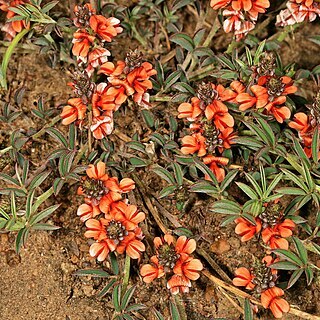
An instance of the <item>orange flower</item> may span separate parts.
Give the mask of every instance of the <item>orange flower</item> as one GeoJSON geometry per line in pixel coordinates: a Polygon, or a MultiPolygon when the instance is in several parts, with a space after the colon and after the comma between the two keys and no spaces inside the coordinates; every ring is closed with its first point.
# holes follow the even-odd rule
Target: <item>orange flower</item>
{"type": "Polygon", "coordinates": [[[152,66],[149,62],[143,62],[140,67],[138,67],[134,68],[131,72],[129,72],[127,76],[127,80],[130,86],[134,88],[135,91],[139,93],[143,93],[147,91],[148,89],[152,89],[152,83],[149,79],[151,76],[157,74],[157,72],[152,66]]]}
{"type": "Polygon", "coordinates": [[[104,261],[107,257],[110,251],[111,251],[107,242],[103,241],[101,242],[96,242],[91,245],[89,250],[90,256],[97,258],[98,261],[104,261]]]}
{"type": "Polygon", "coordinates": [[[243,218],[237,218],[235,221],[237,225],[235,229],[235,233],[241,236],[241,241],[244,242],[249,240],[254,237],[254,235],[260,232],[262,227],[260,219],[258,218],[255,219],[256,225],[254,225],[250,222],[247,220],[243,218]]]}
{"type": "Polygon", "coordinates": [[[281,289],[277,287],[273,287],[268,289],[261,294],[261,302],[264,308],[269,309],[271,310],[275,318],[282,318],[283,314],[283,313],[287,313],[289,311],[290,307],[288,303],[285,299],[281,298],[280,297],[284,295],[284,291],[281,289]]]}
{"type": "Polygon", "coordinates": [[[120,183],[118,182],[118,178],[114,177],[112,178],[111,178],[106,182],[106,186],[113,192],[126,193],[134,189],[135,187],[135,183],[132,179],[128,178],[125,178],[120,181],[120,183]]]}
{"type": "Polygon", "coordinates": [[[85,30],[81,30],[79,29],[78,31],[74,33],[72,43],[74,44],[72,49],[72,53],[76,56],[87,57],[91,44],[95,41],[95,37],[88,34],[85,30]]]}
{"type": "Polygon", "coordinates": [[[108,61],[108,57],[111,55],[110,51],[102,47],[97,47],[88,53],[88,61],[86,71],[87,72],[89,76],[91,76],[95,69],[99,67],[101,65],[108,61]]]}
{"type": "Polygon", "coordinates": [[[299,112],[294,115],[294,120],[289,123],[289,127],[290,127],[296,130],[301,134],[305,134],[311,130],[312,128],[310,121],[310,118],[305,113],[299,112]]]}
{"type": "Polygon", "coordinates": [[[267,89],[259,85],[254,85],[250,87],[251,92],[255,95],[253,96],[249,95],[251,94],[245,93],[241,93],[237,96],[236,101],[240,104],[239,109],[240,111],[244,111],[254,106],[258,109],[259,109],[265,106],[268,102],[268,94],[267,89]]]}
{"type": "Polygon", "coordinates": [[[291,112],[289,108],[285,106],[279,107],[276,106],[282,105],[286,102],[286,98],[285,96],[282,96],[275,98],[273,101],[268,103],[265,107],[265,108],[270,115],[270,112],[279,123],[283,123],[283,121],[290,118],[291,114],[291,112]]]}
{"type": "Polygon", "coordinates": [[[279,223],[273,227],[269,227],[263,230],[262,233],[262,238],[263,242],[267,244],[272,249],[285,249],[287,250],[289,246],[288,242],[285,238],[290,237],[295,227],[295,223],[291,220],[290,219],[286,219],[281,223],[279,223]]]}
{"type": "Polygon", "coordinates": [[[178,260],[175,265],[173,271],[176,275],[182,276],[188,279],[193,280],[197,280],[200,276],[199,272],[203,269],[203,265],[199,259],[195,259],[189,256],[186,256],[183,260],[183,258],[178,260]]]}
{"type": "Polygon", "coordinates": [[[85,117],[87,106],[83,103],[81,98],[73,98],[68,100],[68,105],[64,107],[62,112],[61,115],[62,120],[62,124],[67,125],[77,120],[83,120],[85,117]]]}
{"type": "MultiPolygon", "coordinates": [[[[217,157],[210,155],[203,157],[203,162],[208,165],[210,169],[214,174],[216,177],[218,182],[222,182],[224,180],[225,176],[225,172],[224,168],[219,167],[218,165],[222,165],[226,166],[228,164],[229,160],[228,158],[222,157],[217,157]]],[[[207,174],[205,177],[206,180],[210,180],[210,178],[207,174]]]]}
{"type": "Polygon", "coordinates": [[[218,10],[218,9],[226,7],[231,1],[232,0],[211,0],[210,5],[214,10],[218,10]]]}
{"type": "Polygon", "coordinates": [[[232,89],[227,89],[223,91],[221,95],[221,99],[222,101],[226,101],[232,103],[237,103],[236,98],[240,93],[244,93],[246,89],[246,88],[243,83],[242,83],[239,81],[232,81],[230,85],[230,88],[232,89]]]}
{"type": "Polygon", "coordinates": [[[103,219],[98,220],[94,219],[90,219],[86,221],[86,224],[87,230],[84,235],[84,236],[88,238],[92,238],[99,241],[103,240],[107,238],[107,233],[105,228],[106,220],[102,218],[103,219]]]}
{"type": "Polygon", "coordinates": [[[223,153],[223,149],[229,149],[231,148],[231,144],[235,144],[234,140],[237,136],[237,134],[232,130],[234,129],[229,127],[220,131],[219,137],[223,142],[223,148],[219,147],[219,152],[223,153]]]}
{"type": "Polygon", "coordinates": [[[191,136],[186,136],[182,138],[182,145],[181,152],[186,155],[188,154],[192,154],[197,152],[199,157],[204,156],[206,153],[205,137],[203,137],[200,133],[196,133],[191,136]]]}
{"type": "Polygon", "coordinates": [[[152,256],[149,260],[153,263],[151,264],[147,264],[142,266],[140,272],[141,276],[143,277],[143,281],[146,283],[150,283],[157,278],[164,276],[164,270],[163,266],[159,265],[159,261],[157,257],[156,256],[152,256]]]}
{"type": "Polygon", "coordinates": [[[111,134],[113,130],[113,117],[112,112],[105,112],[100,116],[94,117],[92,120],[92,124],[90,127],[90,129],[93,133],[94,138],[100,140],[111,134]]]}
{"type": "Polygon", "coordinates": [[[245,267],[241,267],[241,268],[236,269],[235,273],[236,277],[232,281],[235,286],[241,286],[245,287],[250,290],[254,289],[255,285],[252,281],[254,279],[254,275],[246,268],[245,267]]]}
{"type": "Polygon", "coordinates": [[[258,85],[267,87],[270,95],[274,95],[276,97],[282,95],[286,95],[295,93],[297,91],[297,87],[293,85],[293,81],[290,77],[286,76],[284,76],[280,78],[278,78],[274,76],[263,76],[258,79],[258,85]]]}
{"type": "Polygon", "coordinates": [[[123,29],[120,26],[120,20],[117,19],[113,17],[107,18],[101,15],[92,15],[90,18],[89,23],[90,21],[90,26],[93,30],[93,31],[97,33],[99,37],[108,42],[111,42],[113,37],[117,36],[117,34],[121,33],[123,29]]]}
{"type": "Polygon", "coordinates": [[[83,222],[100,214],[100,210],[98,206],[93,205],[91,201],[89,200],[87,200],[85,204],[80,205],[77,210],[77,214],[80,218],[81,222],[82,220],[83,222]]]}
{"type": "Polygon", "coordinates": [[[202,112],[202,110],[200,107],[200,101],[197,97],[193,97],[192,99],[191,97],[191,103],[182,103],[178,108],[179,115],[178,116],[179,119],[186,118],[190,121],[194,121],[202,112]]]}
{"type": "Polygon", "coordinates": [[[215,125],[217,129],[222,130],[227,127],[233,127],[234,125],[234,120],[231,114],[229,114],[227,106],[222,102],[218,100],[214,100],[211,104],[207,106],[205,110],[205,114],[208,120],[214,119],[213,120],[215,125]]]}
{"type": "Polygon", "coordinates": [[[133,259],[139,259],[141,255],[142,254],[140,253],[145,251],[145,246],[141,241],[136,238],[136,234],[133,232],[129,232],[127,236],[123,239],[117,247],[116,251],[120,254],[124,253],[125,252],[133,259]]]}
{"type": "Polygon", "coordinates": [[[184,293],[188,293],[191,286],[191,282],[188,278],[181,276],[177,275],[173,275],[169,281],[167,283],[167,287],[170,291],[171,293],[175,295],[179,293],[179,292],[184,293]]]}
{"type": "Polygon", "coordinates": [[[145,218],[145,213],[139,211],[135,205],[128,205],[123,202],[119,201],[116,206],[111,210],[109,215],[106,215],[106,219],[109,221],[110,220],[116,220],[122,223],[122,224],[126,229],[130,231],[135,229],[141,221],[142,222],[145,218]]]}

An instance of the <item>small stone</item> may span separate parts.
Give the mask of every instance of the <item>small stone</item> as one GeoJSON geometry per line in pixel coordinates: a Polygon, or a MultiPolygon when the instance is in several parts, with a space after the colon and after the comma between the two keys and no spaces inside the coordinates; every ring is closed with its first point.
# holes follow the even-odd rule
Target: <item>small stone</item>
{"type": "Polygon", "coordinates": [[[83,285],[82,288],[83,292],[86,296],[90,297],[94,295],[94,291],[95,291],[91,285],[83,285]]]}
{"type": "Polygon", "coordinates": [[[72,255],[70,259],[72,263],[77,264],[79,262],[79,258],[77,256],[73,255],[72,255]]]}
{"type": "Polygon", "coordinates": [[[229,251],[231,247],[230,246],[228,242],[224,239],[219,239],[219,240],[214,242],[210,247],[210,250],[215,253],[218,254],[222,254],[229,251]]]}

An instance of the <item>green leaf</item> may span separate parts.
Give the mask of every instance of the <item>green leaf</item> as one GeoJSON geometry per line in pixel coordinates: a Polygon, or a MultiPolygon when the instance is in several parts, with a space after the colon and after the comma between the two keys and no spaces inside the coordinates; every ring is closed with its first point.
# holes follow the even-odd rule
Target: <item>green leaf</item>
{"type": "Polygon", "coordinates": [[[15,245],[16,253],[19,254],[20,250],[23,244],[24,246],[29,233],[29,229],[25,227],[26,228],[21,229],[18,233],[16,238],[15,245]]]}
{"type": "Polygon", "coordinates": [[[60,229],[60,227],[58,226],[53,225],[45,223],[38,223],[34,225],[30,228],[33,230],[37,230],[50,231],[54,231],[60,229]]]}
{"type": "Polygon", "coordinates": [[[216,213],[232,215],[237,214],[235,215],[240,215],[241,211],[241,206],[237,203],[233,201],[225,199],[217,201],[216,201],[209,210],[212,212],[216,213]]]}
{"type": "Polygon", "coordinates": [[[283,258],[301,267],[303,267],[304,264],[302,260],[293,253],[287,250],[283,249],[275,249],[274,252],[279,255],[283,258]]]}
{"type": "Polygon", "coordinates": [[[178,236],[185,236],[189,238],[192,238],[194,236],[192,232],[188,229],[183,227],[179,227],[177,228],[172,232],[178,236]]]}
{"type": "Polygon", "coordinates": [[[254,56],[253,63],[255,65],[257,65],[259,63],[260,57],[263,51],[265,46],[266,40],[265,40],[261,42],[258,47],[254,56]]]}
{"type": "Polygon", "coordinates": [[[129,160],[131,164],[135,167],[146,167],[148,164],[149,163],[145,160],[137,157],[131,157],[129,160]]]}
{"type": "Polygon", "coordinates": [[[310,285],[314,277],[314,274],[312,269],[310,268],[312,267],[308,267],[304,270],[305,272],[307,281],[307,285],[310,285]]]}
{"type": "Polygon", "coordinates": [[[308,188],[303,182],[303,181],[294,174],[288,170],[286,169],[280,169],[284,172],[285,176],[291,180],[303,190],[307,193],[309,192],[308,188]]]}
{"type": "Polygon", "coordinates": [[[301,188],[291,187],[283,187],[275,190],[275,191],[284,195],[306,195],[306,192],[300,189],[301,188]]]}
{"type": "Polygon", "coordinates": [[[181,82],[177,82],[171,87],[180,92],[186,93],[190,93],[191,95],[195,95],[195,91],[194,90],[191,86],[186,83],[181,82]]]}
{"type": "Polygon", "coordinates": [[[170,37],[170,41],[175,43],[179,45],[184,49],[185,49],[190,52],[194,49],[194,43],[191,37],[188,35],[184,33],[176,33],[170,37]]]}
{"type": "Polygon", "coordinates": [[[121,285],[119,284],[114,287],[112,295],[112,301],[116,311],[119,312],[121,311],[121,285]]]}
{"type": "Polygon", "coordinates": [[[299,257],[304,264],[306,265],[308,262],[308,258],[307,251],[304,246],[302,242],[299,238],[292,236],[292,239],[299,257]]]}
{"type": "Polygon", "coordinates": [[[43,183],[46,178],[50,175],[51,171],[44,171],[33,178],[28,186],[30,190],[34,190],[35,189],[43,183]]]}
{"type": "Polygon", "coordinates": [[[268,187],[265,193],[264,192],[264,197],[270,196],[268,195],[271,193],[281,180],[283,176],[282,172],[281,174],[280,172],[272,181],[268,186],[268,187]]]}
{"type": "Polygon", "coordinates": [[[159,199],[165,198],[166,197],[174,193],[175,190],[177,190],[177,186],[173,186],[172,185],[168,186],[162,189],[159,193],[159,199]]]}
{"type": "Polygon", "coordinates": [[[244,304],[244,320],[253,320],[253,315],[252,308],[251,308],[249,299],[246,298],[244,304]]]}
{"type": "MultiPolygon", "coordinates": [[[[18,44],[21,39],[31,30],[29,29],[23,29],[21,32],[16,35],[7,49],[4,55],[3,55],[1,68],[0,77],[0,82],[1,86],[5,89],[7,89],[7,82],[6,77],[8,65],[12,54],[15,48],[18,44]]],[[[12,9],[11,7],[10,11],[12,9]]],[[[17,8],[12,8],[15,9],[17,8]]]]}
{"type": "Polygon", "coordinates": [[[32,212],[32,207],[35,191],[36,190],[32,190],[28,195],[26,202],[26,213],[25,215],[27,222],[31,216],[32,212]]]}
{"type": "Polygon", "coordinates": [[[195,166],[200,170],[206,175],[209,176],[209,177],[215,186],[219,189],[219,184],[214,174],[206,164],[205,164],[197,158],[195,158],[194,161],[195,166]]]}
{"type": "Polygon", "coordinates": [[[112,279],[97,295],[98,298],[101,298],[106,295],[113,286],[117,281],[116,279],[112,279]]]}
{"type": "Polygon", "coordinates": [[[103,270],[99,269],[79,269],[72,274],[75,276],[89,276],[101,278],[106,278],[110,277],[110,274],[107,272],[103,270]]]}
{"type": "Polygon", "coordinates": [[[62,144],[65,148],[68,148],[68,144],[67,141],[62,132],[55,128],[51,127],[46,129],[46,132],[56,140],[62,144]]]}
{"type": "Polygon", "coordinates": [[[240,136],[233,139],[233,141],[237,144],[243,145],[247,147],[247,148],[251,148],[255,150],[263,147],[263,145],[261,142],[257,141],[257,139],[244,136],[240,136]]]}
{"type": "Polygon", "coordinates": [[[280,270],[300,270],[300,267],[296,264],[289,261],[279,261],[274,263],[269,266],[270,268],[280,270]]]}
{"type": "Polygon", "coordinates": [[[225,190],[230,184],[234,179],[238,173],[238,170],[233,170],[229,172],[228,173],[225,177],[223,181],[221,182],[220,187],[221,191],[225,191],[225,190]]]}
{"type": "Polygon", "coordinates": [[[56,178],[53,183],[53,188],[55,196],[56,195],[60,192],[63,186],[66,181],[66,179],[58,178],[56,178]]]}
{"type": "Polygon", "coordinates": [[[141,112],[145,122],[149,128],[153,128],[154,127],[154,123],[155,121],[154,116],[152,112],[148,110],[142,110],[141,112]]]}
{"type": "Polygon", "coordinates": [[[246,178],[248,179],[254,188],[254,193],[255,193],[260,197],[258,198],[262,198],[263,192],[261,188],[254,178],[249,174],[245,173],[246,178]]]}
{"type": "Polygon", "coordinates": [[[312,139],[311,150],[312,148],[312,158],[315,163],[318,163],[319,159],[318,156],[320,147],[319,138],[319,129],[317,125],[312,139]]]}
{"type": "Polygon", "coordinates": [[[214,194],[218,194],[218,191],[216,187],[212,185],[209,181],[202,181],[198,182],[189,187],[189,191],[191,192],[200,193],[210,194],[210,195],[214,194]]]}
{"type": "Polygon", "coordinates": [[[127,307],[135,291],[136,287],[137,286],[133,286],[127,290],[123,296],[121,303],[121,307],[120,305],[121,310],[126,310],[127,307]]]}
{"type": "Polygon", "coordinates": [[[48,12],[60,2],[58,1],[53,1],[51,2],[50,2],[43,6],[41,10],[43,13],[47,13],[48,12]]]}
{"type": "Polygon", "coordinates": [[[132,149],[143,153],[146,154],[145,146],[140,142],[136,141],[131,141],[126,144],[129,148],[131,148],[132,149]]]}
{"type": "Polygon", "coordinates": [[[288,282],[287,288],[285,289],[289,289],[290,288],[295,284],[302,274],[304,270],[302,269],[297,269],[296,271],[295,269],[291,276],[288,282]]]}
{"type": "Polygon", "coordinates": [[[174,178],[170,172],[166,169],[158,165],[154,165],[151,169],[151,170],[163,179],[167,181],[169,183],[175,185],[176,183],[175,179],[174,178]]]}
{"type": "Polygon", "coordinates": [[[164,316],[157,310],[155,309],[153,309],[154,314],[156,318],[156,320],[165,320],[164,316]]]}
{"type": "Polygon", "coordinates": [[[174,303],[170,301],[169,306],[171,317],[172,320],[181,320],[181,319],[178,308],[177,307],[175,303],[174,305],[174,303]]]}
{"type": "Polygon", "coordinates": [[[12,184],[17,185],[15,186],[20,186],[20,184],[18,180],[12,177],[5,173],[0,173],[0,180],[2,180],[6,182],[11,185],[12,184]]]}
{"type": "Polygon", "coordinates": [[[173,166],[174,174],[176,180],[179,186],[182,186],[183,184],[183,173],[180,165],[179,164],[174,162],[172,165],[173,166]]]}
{"type": "Polygon", "coordinates": [[[144,309],[146,309],[146,305],[142,304],[133,304],[129,306],[126,309],[127,312],[138,311],[144,309]]]}
{"type": "Polygon", "coordinates": [[[117,275],[119,274],[119,266],[117,258],[114,252],[111,252],[109,255],[111,266],[111,268],[114,274],[117,275]]]}
{"type": "Polygon", "coordinates": [[[236,183],[240,189],[248,195],[251,199],[258,200],[258,196],[252,188],[245,184],[240,182],[236,182],[236,183]]]}
{"type": "Polygon", "coordinates": [[[164,138],[161,134],[157,133],[154,133],[150,135],[150,139],[155,142],[159,144],[160,146],[164,146],[165,142],[166,142],[164,138]]]}
{"type": "Polygon", "coordinates": [[[178,81],[182,74],[183,73],[179,70],[177,71],[175,71],[169,75],[165,81],[165,87],[164,89],[165,91],[169,89],[174,84],[178,81]]]}
{"type": "Polygon", "coordinates": [[[30,225],[32,226],[37,223],[51,215],[60,205],[61,204],[57,204],[57,205],[50,206],[50,207],[42,211],[36,215],[31,218],[29,222],[30,225]]]}

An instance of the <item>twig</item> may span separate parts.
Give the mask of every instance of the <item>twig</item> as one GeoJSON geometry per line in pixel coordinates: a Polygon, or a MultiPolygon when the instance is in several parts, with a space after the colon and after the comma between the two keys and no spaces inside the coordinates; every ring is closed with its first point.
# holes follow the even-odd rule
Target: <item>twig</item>
{"type": "Polygon", "coordinates": [[[153,196],[154,201],[156,206],[158,210],[160,210],[163,215],[170,221],[175,228],[177,228],[182,227],[182,226],[174,216],[159,203],[157,199],[153,196]]]}
{"type": "MultiPolygon", "coordinates": [[[[221,287],[231,292],[240,297],[245,299],[246,298],[250,300],[253,303],[257,305],[262,306],[261,302],[252,297],[251,295],[233,286],[214,276],[208,271],[203,269],[202,273],[214,283],[220,287],[221,287]]],[[[288,313],[297,316],[301,318],[299,319],[314,320],[320,320],[320,317],[318,316],[307,313],[291,307],[288,313]]]]}
{"type": "Polygon", "coordinates": [[[228,294],[222,287],[218,287],[218,289],[227,299],[240,313],[240,314],[244,314],[244,312],[243,308],[240,307],[228,294]]]}

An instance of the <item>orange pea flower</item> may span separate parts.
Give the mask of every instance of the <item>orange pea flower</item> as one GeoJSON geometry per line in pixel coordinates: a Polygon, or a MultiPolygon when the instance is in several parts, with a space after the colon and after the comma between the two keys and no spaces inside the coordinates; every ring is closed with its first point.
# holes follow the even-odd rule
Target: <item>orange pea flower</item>
{"type": "Polygon", "coordinates": [[[205,110],[205,114],[208,120],[214,119],[213,120],[215,125],[217,129],[222,130],[227,127],[233,127],[234,125],[234,119],[231,114],[229,114],[227,106],[222,102],[218,100],[215,100],[214,102],[207,106],[205,110]]]}
{"type": "Polygon", "coordinates": [[[246,88],[243,83],[242,83],[239,81],[232,81],[230,85],[230,89],[226,89],[222,92],[221,96],[221,100],[224,101],[226,101],[232,103],[237,103],[236,98],[240,93],[244,93],[246,89],[246,88]]]}
{"type": "Polygon", "coordinates": [[[290,307],[288,303],[285,299],[281,298],[284,294],[283,290],[277,287],[273,287],[268,289],[261,294],[261,302],[264,308],[269,309],[271,310],[275,318],[282,318],[283,314],[283,313],[287,313],[289,311],[290,307]]]}
{"type": "Polygon", "coordinates": [[[61,115],[62,120],[62,124],[67,125],[77,120],[83,120],[85,117],[87,106],[83,103],[81,98],[73,98],[68,100],[68,105],[64,107],[62,112],[61,115]]]}
{"type": "Polygon", "coordinates": [[[163,276],[167,273],[174,274],[167,283],[167,288],[170,289],[171,293],[176,294],[179,292],[188,292],[191,285],[191,280],[196,280],[200,277],[199,273],[203,268],[202,264],[199,259],[195,259],[190,255],[196,250],[196,243],[194,239],[189,239],[184,236],[180,236],[177,240],[175,246],[173,236],[167,234],[162,237],[156,237],[154,240],[154,244],[156,248],[156,255],[151,258],[152,264],[143,265],[140,272],[144,282],[149,283],[155,279],[163,276]]]}
{"type": "Polygon", "coordinates": [[[270,102],[265,106],[265,110],[270,114],[272,114],[276,120],[280,123],[283,123],[283,121],[290,118],[291,116],[291,112],[289,108],[285,106],[280,107],[278,107],[282,105],[286,102],[286,98],[285,96],[281,96],[276,98],[271,102],[270,102]]]}
{"type": "Polygon", "coordinates": [[[197,153],[199,157],[203,156],[206,154],[205,137],[204,137],[199,133],[197,133],[190,136],[186,136],[182,138],[182,145],[181,152],[186,155],[191,154],[197,153]]]}
{"type": "Polygon", "coordinates": [[[113,116],[112,112],[105,112],[100,116],[93,117],[92,122],[92,126],[91,124],[90,129],[93,133],[94,138],[100,140],[111,134],[113,130],[113,116]]]}
{"type": "Polygon", "coordinates": [[[241,241],[244,242],[249,240],[254,237],[254,235],[260,232],[262,227],[260,219],[258,218],[255,219],[256,225],[254,225],[250,222],[247,220],[243,218],[237,218],[235,221],[237,225],[235,229],[235,233],[241,236],[241,241]]]}
{"type": "Polygon", "coordinates": [[[188,293],[191,286],[191,282],[188,278],[181,276],[177,275],[173,275],[169,281],[167,283],[167,287],[173,295],[180,293],[178,292],[184,293],[188,293]]]}
{"type": "Polygon", "coordinates": [[[87,72],[89,76],[91,76],[96,68],[108,61],[108,57],[111,55],[110,51],[102,47],[97,47],[88,53],[88,61],[86,71],[87,72]]]}
{"type": "Polygon", "coordinates": [[[191,103],[182,103],[178,108],[179,115],[178,116],[179,119],[186,118],[190,121],[194,121],[198,116],[202,114],[202,110],[200,107],[200,100],[196,97],[192,97],[191,99],[191,103]]]}
{"type": "MultiPolygon", "coordinates": [[[[210,169],[214,174],[216,177],[218,182],[222,182],[224,180],[225,176],[225,172],[224,168],[218,166],[218,165],[222,165],[225,166],[228,164],[229,160],[228,158],[222,157],[217,157],[210,155],[203,157],[203,162],[207,165],[208,165],[210,169]]],[[[205,175],[205,179],[207,180],[211,180],[209,176],[207,175],[205,175]]]]}
{"type": "Polygon", "coordinates": [[[138,67],[134,68],[131,72],[129,72],[127,76],[127,80],[130,86],[133,87],[136,92],[141,93],[142,93],[149,89],[152,89],[152,83],[149,79],[151,76],[157,74],[157,72],[152,66],[149,62],[143,62],[140,67],[138,67]]]}
{"type": "Polygon", "coordinates": [[[289,122],[289,127],[294,129],[298,131],[301,135],[308,133],[312,128],[311,124],[310,119],[307,114],[300,112],[298,113],[296,113],[293,118],[293,121],[289,122]]]}
{"type": "Polygon", "coordinates": [[[237,136],[237,135],[233,130],[233,128],[228,127],[220,131],[219,137],[223,142],[223,148],[221,147],[219,147],[219,152],[223,153],[223,149],[230,149],[232,144],[236,143],[234,141],[234,140],[237,136]]]}
{"type": "Polygon", "coordinates": [[[163,266],[159,265],[159,261],[157,257],[158,256],[152,256],[150,259],[150,260],[152,264],[147,264],[142,266],[140,272],[141,276],[143,277],[143,281],[146,283],[150,283],[154,280],[158,278],[162,277],[165,275],[164,268],[163,266]]]}
{"type": "Polygon", "coordinates": [[[285,249],[287,250],[289,246],[288,242],[285,238],[290,237],[295,227],[295,223],[291,220],[286,218],[283,222],[278,224],[273,227],[269,227],[263,230],[262,233],[262,238],[263,242],[267,244],[272,249],[285,249]]]}
{"type": "Polygon", "coordinates": [[[105,228],[106,222],[106,220],[102,218],[103,219],[98,220],[94,219],[90,219],[86,221],[86,224],[87,230],[84,235],[84,236],[88,238],[92,238],[99,241],[103,240],[107,238],[107,233],[105,228]]]}
{"type": "Polygon", "coordinates": [[[117,34],[121,33],[123,29],[120,26],[120,20],[117,19],[113,17],[107,18],[101,15],[92,15],[89,20],[90,26],[96,34],[104,40],[108,42],[111,42],[113,37],[117,36],[117,34]]]}
{"type": "Polygon", "coordinates": [[[76,56],[78,56],[86,58],[89,52],[90,48],[93,43],[95,39],[95,37],[91,35],[84,30],[78,30],[78,31],[74,33],[72,42],[73,44],[72,53],[76,56]]]}
{"type": "Polygon", "coordinates": [[[80,218],[80,220],[84,222],[85,221],[91,218],[93,218],[100,214],[101,212],[98,206],[93,205],[93,204],[90,200],[86,200],[86,203],[79,206],[77,210],[77,214],[80,218]]]}
{"type": "Polygon", "coordinates": [[[240,111],[244,111],[255,106],[258,109],[263,108],[268,102],[268,97],[269,99],[268,93],[266,88],[258,85],[254,85],[250,87],[251,92],[255,95],[253,96],[248,93],[241,93],[237,96],[236,101],[240,104],[239,109],[240,111]]]}
{"type": "Polygon", "coordinates": [[[136,238],[136,234],[133,232],[129,232],[127,236],[120,243],[117,247],[116,251],[120,254],[121,254],[125,252],[133,259],[139,259],[141,255],[141,253],[145,251],[145,246],[141,241],[136,238]]]}
{"type": "Polygon", "coordinates": [[[235,286],[242,286],[250,290],[254,289],[255,285],[252,281],[254,279],[254,275],[246,268],[245,267],[241,267],[241,268],[236,269],[235,273],[236,277],[232,281],[235,286]]]}

